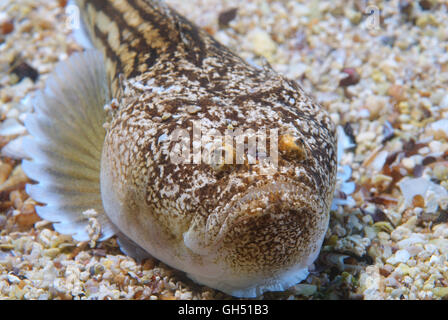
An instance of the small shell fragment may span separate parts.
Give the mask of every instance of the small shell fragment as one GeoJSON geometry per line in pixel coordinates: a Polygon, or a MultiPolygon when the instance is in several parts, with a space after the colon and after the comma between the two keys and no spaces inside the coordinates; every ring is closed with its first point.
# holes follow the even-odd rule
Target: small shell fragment
{"type": "Polygon", "coordinates": [[[29,182],[28,178],[23,171],[20,165],[13,170],[13,171],[11,175],[5,182],[0,185],[0,192],[13,190],[23,188],[27,182],[29,182]]]}

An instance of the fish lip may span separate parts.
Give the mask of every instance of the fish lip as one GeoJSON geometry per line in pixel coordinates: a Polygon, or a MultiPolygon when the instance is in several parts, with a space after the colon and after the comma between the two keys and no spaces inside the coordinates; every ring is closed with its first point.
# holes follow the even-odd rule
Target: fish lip
{"type": "MultiPolygon", "coordinates": [[[[225,209],[219,208],[207,218],[206,231],[206,243],[211,247],[215,248],[221,245],[228,230],[229,230],[236,224],[247,218],[247,215],[241,214],[244,205],[250,202],[270,195],[274,193],[288,195],[291,200],[290,202],[298,205],[293,209],[297,210],[304,206],[303,199],[307,197],[304,196],[309,193],[308,187],[295,181],[282,180],[278,181],[274,180],[261,186],[253,186],[248,188],[248,190],[241,195],[234,196],[225,209]],[[212,230],[215,226],[216,220],[221,223],[219,229],[214,237],[212,230]]],[[[266,208],[272,207],[268,201],[266,208]]]]}

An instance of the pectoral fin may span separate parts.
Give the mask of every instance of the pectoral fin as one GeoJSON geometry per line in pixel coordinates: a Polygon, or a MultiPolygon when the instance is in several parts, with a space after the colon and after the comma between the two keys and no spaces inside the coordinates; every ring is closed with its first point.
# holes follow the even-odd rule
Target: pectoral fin
{"type": "Polygon", "coordinates": [[[58,232],[71,235],[78,241],[88,241],[87,227],[89,219],[82,213],[89,209],[95,209],[98,214],[97,218],[102,227],[101,241],[115,235],[115,228],[104,213],[101,197],[100,184],[100,166],[103,143],[106,131],[103,126],[108,116],[103,106],[109,101],[109,95],[104,64],[101,54],[97,51],[89,51],[84,53],[74,54],[66,61],[59,64],[47,81],[45,89],[39,94],[34,104],[34,113],[26,115],[25,125],[31,136],[24,137],[23,146],[31,160],[23,160],[23,171],[38,184],[27,185],[26,189],[32,198],[46,205],[37,208],[37,212],[42,218],[54,222],[54,227],[58,232]]]}

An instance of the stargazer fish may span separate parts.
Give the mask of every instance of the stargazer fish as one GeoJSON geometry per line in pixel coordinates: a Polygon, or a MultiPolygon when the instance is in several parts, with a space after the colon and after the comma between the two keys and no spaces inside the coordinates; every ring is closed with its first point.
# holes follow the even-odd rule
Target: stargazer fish
{"type": "Polygon", "coordinates": [[[35,104],[35,111],[26,118],[25,124],[30,134],[23,144],[31,158],[23,161],[23,169],[37,184],[27,185],[27,191],[35,200],[44,204],[36,210],[42,218],[54,222],[54,229],[82,241],[90,239],[86,230],[89,218],[82,213],[93,208],[102,227],[101,241],[117,234],[122,249],[128,254],[141,257],[148,254],[185,273],[195,281],[237,297],[255,297],[267,291],[284,290],[306,278],[308,269],[319,253],[328,225],[337,172],[336,129],[327,113],[296,83],[276,73],[268,65],[260,68],[248,63],[161,1],[151,0],[78,0],[78,5],[87,31],[95,49],[73,55],[57,66],[35,104]],[[212,155],[222,152],[228,161],[200,161],[207,152],[212,155]],[[243,132],[243,140],[211,139],[207,133],[218,132],[224,137],[234,137],[243,132]],[[259,148],[259,132],[266,133],[265,145],[276,148],[259,148]]]}

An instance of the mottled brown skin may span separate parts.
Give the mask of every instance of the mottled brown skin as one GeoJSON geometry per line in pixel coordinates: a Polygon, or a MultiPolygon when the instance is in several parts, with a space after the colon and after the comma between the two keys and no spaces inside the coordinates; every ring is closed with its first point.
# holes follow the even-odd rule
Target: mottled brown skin
{"type": "Polygon", "coordinates": [[[109,217],[124,233],[156,257],[191,274],[200,274],[216,263],[223,278],[238,275],[253,280],[272,277],[295,265],[308,264],[319,248],[328,223],[328,214],[334,189],[337,165],[336,161],[335,128],[327,114],[295,83],[277,74],[269,68],[257,69],[244,61],[170,8],[156,1],[138,0],[94,1],[80,1],[94,44],[104,52],[110,82],[117,107],[112,110],[103,151],[102,168],[103,203],[109,217]],[[175,129],[184,128],[192,135],[192,120],[201,121],[203,129],[216,129],[223,133],[230,126],[244,130],[279,129],[279,168],[273,175],[261,175],[259,164],[233,164],[220,171],[207,164],[174,164],[169,157],[169,152],[176,142],[158,141],[163,134],[170,135],[175,129]]]}

